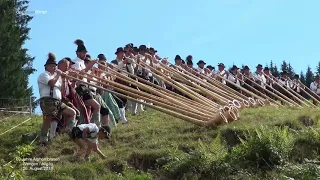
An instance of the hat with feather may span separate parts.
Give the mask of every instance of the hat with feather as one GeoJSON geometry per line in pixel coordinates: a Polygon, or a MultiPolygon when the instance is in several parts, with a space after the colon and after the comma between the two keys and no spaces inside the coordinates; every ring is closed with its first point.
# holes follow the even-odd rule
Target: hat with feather
{"type": "Polygon", "coordinates": [[[86,48],[83,41],[79,39],[75,40],[74,43],[78,46],[76,52],[87,52],[86,48]]]}
{"type": "Polygon", "coordinates": [[[48,56],[48,58],[44,66],[52,64],[57,66],[56,58],[54,54],[53,53],[49,53],[48,56]]]}

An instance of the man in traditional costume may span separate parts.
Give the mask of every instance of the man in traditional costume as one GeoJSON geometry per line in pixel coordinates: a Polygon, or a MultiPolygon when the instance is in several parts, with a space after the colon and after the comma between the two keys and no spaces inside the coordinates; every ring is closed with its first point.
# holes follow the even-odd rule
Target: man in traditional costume
{"type": "MultiPolygon", "coordinates": [[[[219,63],[218,66],[218,70],[217,75],[218,75],[226,79],[228,79],[229,73],[226,69],[225,71],[225,65],[223,63],[219,63]]],[[[218,77],[217,79],[222,83],[226,85],[228,83],[223,79],[218,77]]]]}
{"type": "Polygon", "coordinates": [[[242,77],[238,70],[240,69],[235,65],[233,65],[229,74],[228,79],[234,83],[235,84],[232,84],[228,83],[228,85],[232,88],[237,91],[241,91],[240,90],[238,87],[240,86],[240,82],[242,79],[242,77]]]}
{"type": "MultiPolygon", "coordinates": [[[[91,107],[92,116],[91,120],[97,123],[101,122],[100,119],[100,107],[99,103],[95,100],[91,94],[90,89],[89,89],[87,84],[79,82],[77,82],[76,86],[76,91],[82,98],[85,103],[88,107],[91,107]]],[[[76,49],[77,58],[72,61],[76,64],[72,64],[72,68],[76,70],[81,72],[83,75],[91,69],[97,61],[97,60],[92,61],[86,66],[84,62],[85,58],[86,58],[87,50],[85,46],[83,41],[79,39],[78,39],[74,42],[77,46],[77,51],[76,49]]],[[[86,82],[86,78],[82,78],[83,81],[86,82]]],[[[83,123],[85,122],[81,122],[79,123],[83,123]]]]}
{"type": "Polygon", "coordinates": [[[57,65],[55,55],[49,52],[49,56],[45,64],[45,72],[40,74],[37,81],[39,89],[40,99],[40,107],[43,113],[43,123],[41,131],[40,140],[41,145],[46,145],[48,141],[48,131],[50,127],[51,122],[58,120],[63,114],[68,120],[68,125],[69,130],[76,125],[76,111],[65,104],[61,101],[62,97],[61,88],[62,83],[60,78],[62,73],[61,71],[56,69],[57,65]]]}
{"type": "Polygon", "coordinates": [[[265,91],[264,91],[266,87],[266,78],[262,72],[263,68],[264,67],[260,64],[259,63],[256,67],[256,72],[255,72],[252,74],[255,82],[257,83],[252,85],[254,86],[253,87],[257,89],[259,91],[263,93],[265,93],[265,91]],[[259,85],[256,85],[257,84],[259,85]]]}
{"type": "Polygon", "coordinates": [[[198,67],[197,69],[199,73],[204,74],[205,74],[205,68],[203,67],[207,64],[202,60],[201,60],[197,63],[198,67]]]}
{"type": "MultiPolygon", "coordinates": [[[[318,95],[320,95],[320,76],[318,75],[315,76],[315,81],[313,81],[310,85],[310,89],[315,93],[318,95]]],[[[313,104],[317,104],[316,101],[313,100],[313,104]]]]}

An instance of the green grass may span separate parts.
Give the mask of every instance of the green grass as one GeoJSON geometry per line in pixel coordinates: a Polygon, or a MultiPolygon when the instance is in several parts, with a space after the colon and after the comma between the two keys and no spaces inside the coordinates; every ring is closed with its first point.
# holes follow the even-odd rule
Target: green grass
{"type": "MultiPolygon", "coordinates": [[[[59,158],[59,161],[54,163],[54,171],[28,171],[23,174],[26,179],[74,179],[78,180],[99,179],[131,179],[135,180],[152,179],[286,179],[290,178],[299,179],[315,179],[320,178],[319,158],[320,154],[320,110],[306,109],[278,108],[262,108],[246,109],[241,111],[239,120],[222,126],[206,128],[199,127],[167,115],[150,109],[146,112],[133,117],[128,116],[130,123],[126,125],[119,125],[112,133],[112,140],[100,142],[100,147],[107,156],[107,160],[101,160],[97,154],[93,154],[89,163],[72,157],[77,147],[66,135],[58,136],[49,147],[36,148],[31,157],[59,158]]],[[[40,131],[41,117],[35,117],[29,122],[18,128],[13,132],[0,136],[0,158],[3,163],[10,161],[8,154],[14,150],[15,146],[30,142],[33,138],[20,138],[23,133],[40,131]]],[[[23,121],[26,117],[16,119],[12,118],[0,123],[0,128],[2,132],[23,121]]]]}

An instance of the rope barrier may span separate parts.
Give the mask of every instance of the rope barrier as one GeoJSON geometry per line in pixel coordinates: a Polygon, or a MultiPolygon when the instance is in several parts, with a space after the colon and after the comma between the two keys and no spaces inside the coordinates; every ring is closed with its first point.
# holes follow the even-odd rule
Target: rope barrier
{"type": "MultiPolygon", "coordinates": [[[[29,145],[32,145],[38,137],[40,135],[37,135],[32,141],[29,145]]],[[[4,165],[2,166],[5,167],[6,166],[14,160],[12,160],[10,161],[4,165]]],[[[2,167],[1,166],[1,168],[2,168],[2,167]]]]}
{"type": "Polygon", "coordinates": [[[1,119],[0,118],[0,122],[8,119],[19,114],[21,114],[21,112],[17,112],[17,113],[5,118],[1,119]]]}
{"type": "Polygon", "coordinates": [[[29,113],[31,112],[23,111],[12,111],[0,110],[0,112],[4,112],[13,113],[19,113],[17,112],[24,113],[29,113]]]}
{"type": "Polygon", "coordinates": [[[17,125],[2,133],[0,135],[1,136],[5,134],[13,129],[16,129],[14,128],[18,127],[23,124],[31,120],[31,118],[28,118],[28,119],[17,125]]]}

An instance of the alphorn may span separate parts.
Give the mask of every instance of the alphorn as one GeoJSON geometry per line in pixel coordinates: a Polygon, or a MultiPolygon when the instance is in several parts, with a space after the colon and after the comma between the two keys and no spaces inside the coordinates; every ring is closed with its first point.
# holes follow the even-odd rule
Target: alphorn
{"type": "MultiPolygon", "coordinates": [[[[207,121],[198,120],[201,119],[201,116],[196,117],[192,117],[186,116],[183,112],[183,114],[170,109],[170,110],[166,108],[160,106],[160,103],[153,101],[153,103],[158,104],[159,104],[159,106],[149,104],[149,103],[142,102],[136,99],[120,93],[113,91],[110,90],[94,84],[89,83],[74,77],[64,74],[67,78],[92,86],[115,95],[122,98],[125,98],[132,101],[137,102],[146,106],[157,110],[168,114],[181,119],[197,125],[204,126],[209,126],[216,125],[220,124],[224,122],[227,124],[228,120],[223,113],[224,112],[219,112],[215,114],[216,115],[211,117],[211,120],[207,121]]],[[[234,116],[231,118],[237,119],[235,113],[232,112],[234,111],[229,111],[229,115],[234,116]]],[[[151,99],[148,100],[152,101],[151,99]]],[[[140,98],[141,97],[137,96],[138,97],[140,98]]]]}
{"type": "Polygon", "coordinates": [[[310,90],[309,89],[309,88],[306,87],[303,83],[299,82],[297,82],[299,83],[295,82],[288,77],[290,81],[291,81],[295,84],[294,85],[298,86],[296,87],[301,89],[300,90],[310,97],[310,98],[319,104],[320,104],[319,100],[307,92],[306,89],[310,90]],[[299,85],[299,84],[302,86],[301,88],[299,85]]]}
{"type": "Polygon", "coordinates": [[[285,85],[284,88],[282,84],[281,84],[276,80],[275,79],[273,75],[271,74],[269,75],[272,77],[267,76],[265,76],[271,80],[271,82],[275,82],[275,84],[287,93],[296,100],[302,104],[306,105],[307,107],[311,107],[307,104],[305,104],[307,103],[303,101],[294,95],[295,94],[292,94],[296,92],[291,93],[290,90],[293,90],[285,85]]]}

